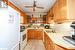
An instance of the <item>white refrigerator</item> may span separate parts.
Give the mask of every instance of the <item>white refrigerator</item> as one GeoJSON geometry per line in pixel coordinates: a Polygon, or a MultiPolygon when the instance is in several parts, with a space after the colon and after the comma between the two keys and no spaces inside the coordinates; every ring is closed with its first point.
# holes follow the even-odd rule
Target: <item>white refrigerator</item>
{"type": "Polygon", "coordinates": [[[20,36],[20,18],[19,13],[10,7],[6,8],[0,8],[0,50],[19,50],[19,46],[20,36]]]}

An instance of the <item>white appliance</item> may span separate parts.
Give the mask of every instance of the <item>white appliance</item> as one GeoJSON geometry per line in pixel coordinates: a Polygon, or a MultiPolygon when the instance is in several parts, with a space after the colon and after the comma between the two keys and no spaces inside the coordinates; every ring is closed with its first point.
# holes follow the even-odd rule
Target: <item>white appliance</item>
{"type": "Polygon", "coordinates": [[[19,17],[19,13],[10,7],[6,8],[0,8],[0,50],[19,50],[19,46],[20,36],[20,30],[19,32],[20,28],[19,25],[20,27],[19,17]]]}
{"type": "Polygon", "coordinates": [[[21,39],[20,47],[21,45],[21,50],[25,50],[24,49],[27,43],[27,25],[23,24],[20,24],[20,26],[25,26],[25,27],[24,31],[20,32],[21,34],[20,38],[21,36],[20,40],[21,39]]]}

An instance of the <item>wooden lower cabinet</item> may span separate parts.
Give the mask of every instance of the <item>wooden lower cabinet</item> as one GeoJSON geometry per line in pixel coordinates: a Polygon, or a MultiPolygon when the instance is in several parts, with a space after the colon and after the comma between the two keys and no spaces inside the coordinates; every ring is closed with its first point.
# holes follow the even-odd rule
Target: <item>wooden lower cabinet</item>
{"type": "Polygon", "coordinates": [[[54,43],[53,42],[44,31],[44,43],[46,50],[75,50],[75,49],[68,49],[58,45],[54,43]]]}
{"type": "Polygon", "coordinates": [[[31,39],[43,40],[43,31],[40,29],[28,29],[27,32],[27,36],[28,40],[31,39]]]}
{"type": "Polygon", "coordinates": [[[50,39],[46,34],[45,32],[44,37],[44,42],[46,50],[54,50],[54,48],[53,43],[50,39]]]}

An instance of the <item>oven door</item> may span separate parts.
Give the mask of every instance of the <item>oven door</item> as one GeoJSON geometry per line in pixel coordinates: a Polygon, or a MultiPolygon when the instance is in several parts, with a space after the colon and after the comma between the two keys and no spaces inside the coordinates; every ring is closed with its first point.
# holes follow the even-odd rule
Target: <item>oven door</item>
{"type": "Polygon", "coordinates": [[[25,33],[22,37],[22,41],[24,41],[26,39],[26,35],[25,33]]]}
{"type": "Polygon", "coordinates": [[[25,30],[23,35],[22,33],[21,36],[21,41],[20,45],[21,43],[20,47],[21,45],[21,50],[23,50],[25,47],[27,43],[27,34],[25,30]]]}

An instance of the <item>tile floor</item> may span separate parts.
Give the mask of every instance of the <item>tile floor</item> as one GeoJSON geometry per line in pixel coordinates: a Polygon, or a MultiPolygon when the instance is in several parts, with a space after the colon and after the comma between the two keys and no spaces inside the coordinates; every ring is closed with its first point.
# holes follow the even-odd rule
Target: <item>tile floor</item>
{"type": "Polygon", "coordinates": [[[24,50],[45,50],[45,47],[42,40],[29,40],[26,47],[25,46],[24,50]]]}

